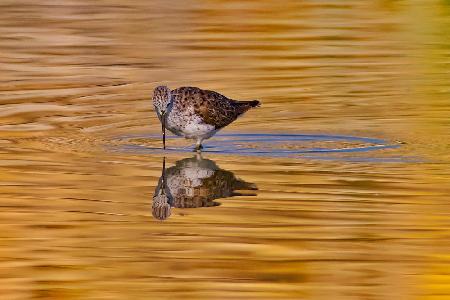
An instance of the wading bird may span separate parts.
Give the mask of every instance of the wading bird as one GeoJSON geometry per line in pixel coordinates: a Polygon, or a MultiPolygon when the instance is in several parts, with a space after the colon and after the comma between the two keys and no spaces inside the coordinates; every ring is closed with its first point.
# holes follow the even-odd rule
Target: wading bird
{"type": "Polygon", "coordinates": [[[196,140],[195,152],[202,150],[202,141],[211,137],[218,131],[231,123],[251,108],[259,106],[260,102],[256,100],[248,101],[239,101],[228,98],[214,91],[205,90],[195,87],[181,87],[171,91],[167,86],[159,86],[154,89],[153,100],[153,104],[158,117],[162,125],[163,145],[165,150],[165,128],[178,136],[182,136],[188,139],[196,140]]]}

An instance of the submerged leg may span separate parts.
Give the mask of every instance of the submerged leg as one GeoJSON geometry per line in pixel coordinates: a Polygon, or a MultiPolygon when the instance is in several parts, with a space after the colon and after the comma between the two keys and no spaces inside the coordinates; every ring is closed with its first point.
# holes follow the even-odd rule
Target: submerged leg
{"type": "Polygon", "coordinates": [[[202,143],[201,145],[202,139],[198,139],[196,143],[196,146],[194,150],[196,152],[200,152],[203,148],[202,143]]]}
{"type": "Polygon", "coordinates": [[[199,161],[203,160],[202,156],[202,152],[198,151],[197,153],[196,151],[195,157],[197,161],[199,161]]]}

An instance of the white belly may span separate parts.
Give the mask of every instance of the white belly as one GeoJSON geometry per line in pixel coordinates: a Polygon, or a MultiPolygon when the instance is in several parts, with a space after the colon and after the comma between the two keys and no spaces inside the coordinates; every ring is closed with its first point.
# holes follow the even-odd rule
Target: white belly
{"type": "Polygon", "coordinates": [[[200,118],[196,116],[192,116],[181,118],[176,118],[169,115],[166,126],[170,131],[177,135],[182,136],[189,139],[205,139],[210,137],[216,133],[215,126],[204,123],[200,118]]]}
{"type": "Polygon", "coordinates": [[[192,120],[191,122],[187,122],[183,130],[184,136],[187,138],[205,138],[209,137],[216,132],[214,126],[199,122],[196,120],[192,120]]]}

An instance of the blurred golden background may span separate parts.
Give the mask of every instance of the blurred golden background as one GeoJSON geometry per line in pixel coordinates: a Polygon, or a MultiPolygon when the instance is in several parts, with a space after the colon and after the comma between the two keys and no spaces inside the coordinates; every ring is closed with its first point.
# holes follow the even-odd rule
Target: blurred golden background
{"type": "MultiPolygon", "coordinates": [[[[165,1],[65,0],[57,1],[1,0],[0,5],[0,288],[1,299],[430,299],[450,299],[450,96],[450,2],[442,0],[304,1],[241,1],[207,0],[165,1]],[[312,157],[282,157],[203,154],[230,178],[234,176],[258,187],[254,194],[215,200],[220,206],[195,208],[172,208],[172,216],[163,222],[152,218],[152,197],[161,175],[163,153],[121,151],[122,136],[159,134],[160,126],[151,105],[152,89],[162,83],[174,88],[189,85],[217,91],[235,99],[260,99],[262,106],[226,128],[225,133],[272,133],[344,135],[379,138],[403,143],[400,148],[312,157]]],[[[170,153],[165,164],[169,167],[192,155],[188,153],[170,153]]],[[[206,185],[201,194],[211,192],[206,185]]]]}

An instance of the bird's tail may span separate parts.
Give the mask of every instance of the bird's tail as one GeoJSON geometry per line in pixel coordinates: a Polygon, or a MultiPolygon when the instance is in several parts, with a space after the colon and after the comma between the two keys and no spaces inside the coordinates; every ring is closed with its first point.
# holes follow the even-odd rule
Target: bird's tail
{"type": "Polygon", "coordinates": [[[252,100],[250,101],[235,101],[235,106],[237,114],[240,115],[244,113],[250,109],[251,108],[260,106],[260,102],[257,100],[252,100]]]}
{"type": "Polygon", "coordinates": [[[250,106],[251,107],[259,107],[261,105],[260,101],[256,100],[253,100],[249,101],[239,101],[250,106]]]}

